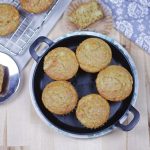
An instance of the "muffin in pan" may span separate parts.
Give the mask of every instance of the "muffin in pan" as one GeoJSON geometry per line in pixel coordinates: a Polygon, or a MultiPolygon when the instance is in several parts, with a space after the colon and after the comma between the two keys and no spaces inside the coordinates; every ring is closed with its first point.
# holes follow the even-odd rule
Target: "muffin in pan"
{"type": "Polygon", "coordinates": [[[84,71],[94,73],[98,72],[102,69],[104,68],[111,62],[112,56],[111,48],[109,46],[106,42],[100,39],[96,38],[89,38],[85,40],[78,46],[78,47],[76,51],[76,55],[80,66],[84,71]]]}
{"type": "Polygon", "coordinates": [[[55,80],[67,80],[71,78],[77,73],[79,66],[79,65],[74,52],[68,48],[64,47],[58,47],[54,49],[47,54],[44,59],[44,72],[51,78],[55,80]]]}
{"type": "Polygon", "coordinates": [[[20,16],[18,10],[13,6],[9,4],[7,4],[1,3],[0,6],[0,36],[5,36],[10,34],[16,30],[20,23],[20,16]]]}
{"type": "Polygon", "coordinates": [[[99,127],[106,123],[109,117],[110,109],[109,103],[103,98],[100,95],[96,94],[90,94],[86,96],[85,96],[80,99],[76,110],[76,114],[77,118],[81,123],[83,125],[88,128],[94,129],[99,127]]]}
{"type": "Polygon", "coordinates": [[[49,83],[44,89],[42,95],[42,101],[45,107],[51,112],[55,114],[62,115],[64,115],[70,113],[75,107],[77,103],[78,97],[77,93],[74,87],[67,81],[56,81],[49,83]]]}
{"type": "Polygon", "coordinates": [[[70,14],[68,18],[70,18],[68,19],[78,27],[81,28],[85,28],[87,27],[98,20],[103,18],[104,16],[101,8],[100,7],[100,6],[97,1],[90,1],[82,4],[75,10],[70,14]]]}
{"type": "Polygon", "coordinates": [[[115,65],[111,65],[100,72],[99,73],[96,80],[96,85],[97,89],[101,96],[102,96],[107,99],[111,101],[119,101],[123,100],[129,96],[132,91],[133,81],[133,79],[130,73],[124,67],[115,65]]]}
{"type": "Polygon", "coordinates": [[[21,5],[23,9],[30,13],[41,13],[45,11],[52,5],[53,1],[54,0],[20,0],[21,5]]]}

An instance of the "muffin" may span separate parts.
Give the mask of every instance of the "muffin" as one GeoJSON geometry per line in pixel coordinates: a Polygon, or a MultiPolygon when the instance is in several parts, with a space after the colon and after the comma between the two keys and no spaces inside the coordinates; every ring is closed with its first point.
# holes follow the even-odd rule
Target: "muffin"
{"type": "Polygon", "coordinates": [[[69,20],[73,23],[78,27],[81,28],[85,28],[87,27],[98,20],[102,18],[104,17],[102,16],[104,16],[102,11],[99,5],[96,1],[92,1],[82,4],[75,10],[69,15],[69,20]]]}
{"type": "Polygon", "coordinates": [[[70,113],[75,107],[77,103],[78,97],[77,93],[74,87],[67,81],[56,81],[49,83],[44,89],[42,95],[42,101],[45,107],[52,113],[59,115],[64,115],[70,113]]]}
{"type": "Polygon", "coordinates": [[[77,73],[79,65],[74,52],[68,48],[64,47],[59,47],[54,49],[47,54],[44,59],[44,72],[51,78],[55,80],[67,80],[71,78],[77,73]]]}
{"type": "Polygon", "coordinates": [[[106,123],[109,117],[110,109],[109,103],[103,98],[100,95],[96,94],[90,94],[86,96],[85,96],[80,99],[76,110],[76,114],[77,118],[81,123],[84,126],[88,128],[94,129],[99,127],[106,123]]]}
{"type": "Polygon", "coordinates": [[[111,49],[108,44],[104,41],[100,39],[96,38],[89,38],[85,40],[78,46],[78,47],[76,51],[76,55],[80,66],[83,70],[87,72],[94,73],[98,72],[102,69],[106,67],[111,61],[112,55],[111,49]]]}
{"type": "Polygon", "coordinates": [[[21,5],[23,9],[30,13],[41,13],[45,11],[52,5],[53,1],[54,0],[20,0],[21,5]]]}
{"type": "Polygon", "coordinates": [[[0,94],[2,91],[3,87],[4,75],[4,65],[3,67],[0,63],[0,94]]]}
{"type": "Polygon", "coordinates": [[[97,89],[101,96],[102,96],[107,99],[111,101],[121,101],[125,99],[129,96],[132,91],[133,81],[131,74],[123,67],[121,66],[112,65],[108,67],[100,72],[99,73],[96,80],[96,85],[97,89]]]}
{"type": "Polygon", "coordinates": [[[10,34],[16,30],[19,25],[20,21],[20,16],[18,10],[13,6],[9,4],[7,4],[1,3],[0,6],[0,36],[5,36],[9,34],[10,34]]]}

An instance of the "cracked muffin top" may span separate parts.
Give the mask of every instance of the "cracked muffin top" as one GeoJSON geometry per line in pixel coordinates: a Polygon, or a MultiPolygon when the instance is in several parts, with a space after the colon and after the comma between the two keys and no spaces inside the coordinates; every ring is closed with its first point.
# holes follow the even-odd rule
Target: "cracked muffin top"
{"type": "Polygon", "coordinates": [[[75,107],[77,103],[78,97],[77,93],[75,89],[71,84],[70,82],[66,81],[56,81],[49,83],[44,89],[42,95],[42,101],[45,107],[51,112],[55,114],[62,115],[64,115],[70,113],[75,107]]]}
{"type": "Polygon", "coordinates": [[[51,78],[55,80],[67,80],[71,78],[77,73],[79,65],[74,52],[68,48],[64,47],[59,47],[52,50],[45,56],[44,61],[44,66],[43,68],[45,73],[51,78]]]}
{"type": "Polygon", "coordinates": [[[23,9],[31,13],[40,13],[45,11],[50,7],[53,2],[53,0],[20,0],[21,5],[23,9]]]}
{"type": "Polygon", "coordinates": [[[18,10],[13,6],[9,4],[0,4],[0,36],[5,36],[9,34],[10,34],[16,30],[19,25],[20,21],[20,16],[18,10]]]}
{"type": "Polygon", "coordinates": [[[85,40],[84,40],[78,47],[76,51],[76,55],[80,66],[84,71],[93,73],[98,72],[102,69],[104,68],[111,62],[112,56],[111,48],[109,46],[106,42],[100,39],[96,38],[89,38],[85,40]]]}
{"type": "Polygon", "coordinates": [[[86,96],[85,96],[80,99],[76,110],[76,114],[77,118],[81,123],[84,126],[92,129],[97,128],[101,126],[105,123],[106,123],[109,117],[110,109],[109,103],[103,98],[100,95],[96,94],[90,94],[86,96]]]}
{"type": "Polygon", "coordinates": [[[99,72],[99,73],[96,80],[96,85],[97,89],[101,96],[102,96],[107,99],[111,101],[119,101],[123,100],[129,96],[132,91],[133,81],[133,79],[131,75],[128,71],[128,70],[121,66],[112,65],[99,72]]]}

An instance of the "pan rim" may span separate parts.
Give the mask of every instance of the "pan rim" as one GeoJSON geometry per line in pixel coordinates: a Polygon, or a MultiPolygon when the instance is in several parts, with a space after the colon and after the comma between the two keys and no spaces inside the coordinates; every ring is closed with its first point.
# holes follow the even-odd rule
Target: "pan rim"
{"type": "MultiPolygon", "coordinates": [[[[74,36],[83,35],[89,35],[99,37],[105,40],[106,40],[111,43],[118,47],[119,50],[121,51],[128,61],[128,62],[130,65],[134,78],[135,84],[133,96],[131,101],[130,105],[134,106],[137,99],[138,93],[139,83],[137,70],[134,62],[132,58],[128,52],[120,43],[113,39],[107,36],[100,33],[98,33],[91,31],[77,31],[75,32],[71,32],[62,36],[58,38],[53,41],[55,43],[66,38],[74,36]]],[[[33,75],[36,68],[38,64],[35,61],[30,72],[29,88],[31,99],[32,104],[36,112],[43,121],[44,122],[50,127],[51,127],[57,131],[58,132],[71,137],[78,138],[95,138],[101,136],[102,136],[109,133],[114,129],[116,128],[115,124],[114,124],[107,128],[102,131],[95,133],[81,134],[75,133],[71,133],[63,130],[56,127],[51,123],[48,120],[40,110],[40,109],[37,104],[33,93],[33,83],[32,85],[33,79],[33,75]]],[[[118,121],[121,123],[123,123],[126,119],[128,115],[129,110],[127,109],[124,113],[124,114],[118,121]]],[[[43,58],[43,55],[42,56],[43,58]]]]}

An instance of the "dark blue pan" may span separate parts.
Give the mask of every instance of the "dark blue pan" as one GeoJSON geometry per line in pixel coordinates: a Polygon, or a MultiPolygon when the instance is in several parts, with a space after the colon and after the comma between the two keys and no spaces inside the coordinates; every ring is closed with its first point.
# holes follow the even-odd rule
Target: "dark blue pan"
{"type": "MultiPolygon", "coordinates": [[[[134,63],[132,59],[128,53],[119,43],[108,37],[104,35],[98,33],[86,31],[74,32],[66,35],[54,41],[54,42],[45,37],[40,37],[31,45],[30,49],[30,53],[33,58],[37,63],[34,69],[32,76],[31,90],[32,100],[33,104],[37,112],[40,116],[48,125],[53,127],[58,130],[58,131],[73,137],[84,138],[88,138],[101,136],[109,132],[113,129],[117,127],[125,131],[128,131],[134,128],[134,127],[138,122],[140,117],[139,113],[133,106],[137,98],[138,90],[138,78],[136,68],[134,63]],[[44,106],[41,99],[42,92],[44,88],[48,83],[54,81],[46,75],[43,70],[43,64],[44,58],[48,52],[57,47],[66,47],[70,48],[74,52],[79,44],[84,40],[93,37],[102,39],[108,43],[112,50],[113,58],[111,64],[118,64],[124,66],[131,74],[134,80],[133,88],[132,92],[129,97],[125,100],[121,102],[110,102],[111,109],[110,116],[108,122],[103,125],[103,126],[96,129],[91,130],[84,127],[80,124],[75,115],[75,111],[74,111],[68,115],[63,116],[55,115],[49,112],[44,106]],[[42,56],[37,56],[36,49],[41,42],[47,43],[49,47],[42,56]],[[131,122],[127,125],[123,125],[122,123],[127,117],[129,111],[133,114],[133,118],[131,122]]],[[[77,91],[80,98],[88,94],[93,93],[98,93],[96,89],[95,81],[97,73],[93,74],[84,72],[80,68],[77,75],[70,80],[69,81],[73,84],[77,91]]]]}

